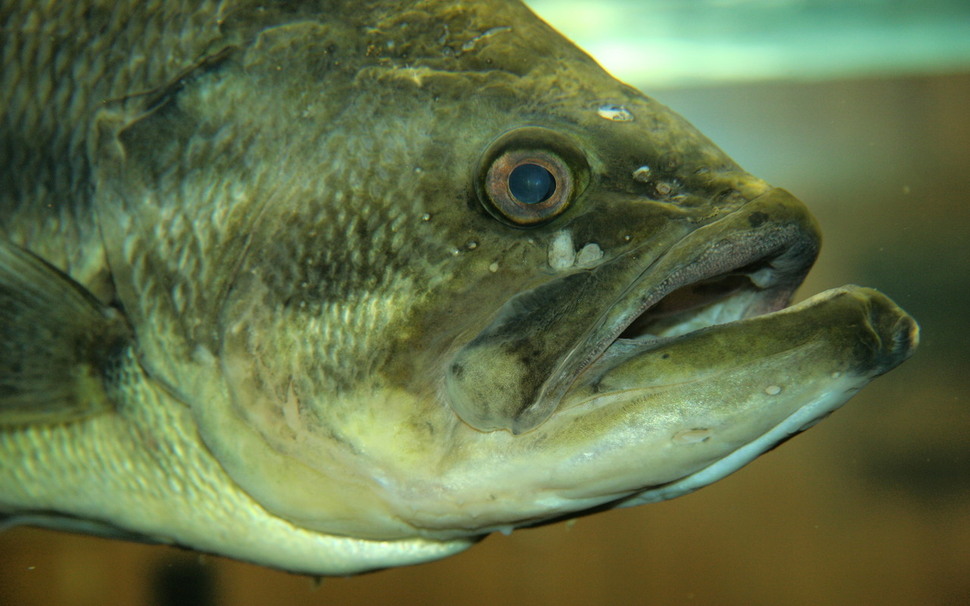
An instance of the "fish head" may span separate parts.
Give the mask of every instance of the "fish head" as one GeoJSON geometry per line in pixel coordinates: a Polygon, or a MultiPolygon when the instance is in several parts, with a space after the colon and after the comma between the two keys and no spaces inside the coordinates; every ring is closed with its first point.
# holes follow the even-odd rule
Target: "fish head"
{"type": "MultiPolygon", "coordinates": [[[[496,0],[471,4],[424,3],[421,9],[389,11],[381,2],[323,23],[307,17],[266,28],[224,64],[177,90],[177,100],[125,127],[118,136],[129,171],[114,178],[137,191],[176,191],[199,206],[194,226],[182,230],[197,243],[203,279],[184,280],[185,271],[167,270],[186,302],[180,310],[152,307],[146,290],[129,286],[125,307],[144,319],[168,315],[168,329],[140,335],[144,365],[196,410],[202,438],[229,474],[267,510],[305,528],[365,538],[460,537],[536,523],[602,507],[667,499],[712,482],[825,416],[868,381],[903,361],[916,345],[916,324],[881,294],[861,288],[838,288],[786,309],[818,253],[820,230],[797,198],[750,175],[677,114],[614,78],[519,3],[496,0]],[[157,168],[174,155],[182,158],[178,171],[157,168]]],[[[113,222],[130,242],[132,225],[148,238],[159,231],[158,204],[130,206],[113,222]]],[[[155,245],[155,282],[166,249],[155,245]]]]}

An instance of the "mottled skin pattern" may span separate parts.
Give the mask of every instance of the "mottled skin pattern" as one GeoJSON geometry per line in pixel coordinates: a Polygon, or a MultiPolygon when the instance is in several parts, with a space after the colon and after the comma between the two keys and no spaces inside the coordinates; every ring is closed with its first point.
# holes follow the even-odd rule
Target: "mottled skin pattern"
{"type": "MultiPolygon", "coordinates": [[[[915,344],[913,322],[874,291],[841,291],[793,311],[690,337],[664,354],[608,346],[641,310],[682,285],[732,271],[758,277],[734,299],[733,320],[782,307],[813,261],[819,240],[815,223],[796,199],[747,174],[676,114],[616,81],[517,2],[110,2],[42,3],[5,0],[0,7],[3,41],[0,195],[0,265],[7,263],[5,341],[45,343],[36,325],[52,319],[90,329],[92,345],[62,362],[87,369],[74,395],[25,407],[31,392],[21,369],[44,356],[0,350],[0,411],[0,512],[14,521],[167,541],[298,571],[337,574],[444,557],[496,529],[530,524],[624,498],[643,503],[690,491],[743,464],[732,462],[702,482],[697,475],[811,404],[832,409],[866,381],[903,360],[915,344]],[[579,185],[565,213],[548,223],[524,230],[497,218],[481,188],[485,169],[507,147],[552,150],[566,160],[579,185]],[[67,280],[10,250],[11,244],[30,250],[94,295],[59,304],[67,280]],[[52,285],[24,304],[25,274],[52,285]],[[562,252],[594,251],[583,263],[559,261],[562,252]],[[745,338],[750,359],[724,362],[745,338]],[[779,399],[770,387],[798,375],[779,399]]],[[[803,426],[800,421],[756,448],[752,457],[803,426]]]]}

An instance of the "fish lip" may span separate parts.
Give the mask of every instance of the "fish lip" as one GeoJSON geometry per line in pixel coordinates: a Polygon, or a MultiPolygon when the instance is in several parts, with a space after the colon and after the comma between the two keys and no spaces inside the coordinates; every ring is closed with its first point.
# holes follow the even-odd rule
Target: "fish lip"
{"type": "MultiPolygon", "coordinates": [[[[805,229],[804,225],[793,222],[773,229],[772,238],[757,230],[738,232],[705,248],[689,262],[668,275],[655,285],[644,289],[644,283],[648,282],[671,255],[697,238],[697,231],[693,232],[672,247],[659,259],[643,270],[625,291],[606,310],[628,307],[617,324],[586,349],[588,353],[575,370],[573,384],[620,340],[624,332],[665,298],[680,289],[716,278],[737,274],[748,277],[756,294],[735,320],[768,314],[788,307],[794,294],[813,265],[819,250],[818,229],[805,229]],[[631,292],[640,292],[642,296],[636,305],[628,303],[631,292]],[[758,267],[765,273],[754,280],[752,269],[758,267]]],[[[722,322],[716,322],[670,337],[643,337],[631,340],[643,348],[661,346],[666,341],[722,322]]],[[[709,226],[714,227],[724,221],[731,221],[721,230],[730,232],[738,217],[737,212],[709,226]]],[[[746,206],[756,206],[756,202],[777,192],[791,196],[782,190],[775,189],[751,201],[746,206]]]]}

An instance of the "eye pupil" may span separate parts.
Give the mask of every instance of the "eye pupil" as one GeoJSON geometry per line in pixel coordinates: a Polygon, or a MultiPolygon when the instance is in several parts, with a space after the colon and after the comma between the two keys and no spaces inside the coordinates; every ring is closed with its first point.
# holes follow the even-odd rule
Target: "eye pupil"
{"type": "Polygon", "coordinates": [[[509,192],[520,202],[526,204],[535,204],[543,202],[555,193],[556,183],[554,176],[545,168],[536,164],[524,163],[512,170],[508,178],[508,184],[509,192]]]}

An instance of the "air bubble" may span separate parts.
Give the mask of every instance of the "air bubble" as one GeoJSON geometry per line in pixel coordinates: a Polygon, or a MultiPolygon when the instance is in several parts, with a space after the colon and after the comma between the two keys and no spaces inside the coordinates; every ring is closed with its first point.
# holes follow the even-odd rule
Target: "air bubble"
{"type": "Polygon", "coordinates": [[[602,250],[597,243],[587,243],[577,254],[575,260],[575,264],[580,267],[589,268],[596,264],[604,255],[602,250]]]}
{"type": "Polygon", "coordinates": [[[777,385],[768,385],[764,390],[766,394],[772,396],[780,394],[782,390],[782,387],[777,385]]]}

